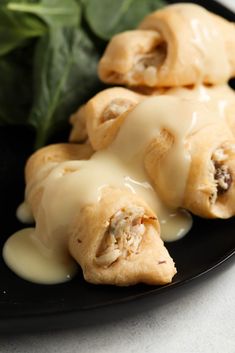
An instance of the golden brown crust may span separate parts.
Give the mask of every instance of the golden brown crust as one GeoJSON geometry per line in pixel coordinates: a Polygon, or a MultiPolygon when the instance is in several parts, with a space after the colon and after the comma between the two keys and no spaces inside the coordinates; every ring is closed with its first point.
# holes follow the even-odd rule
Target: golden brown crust
{"type": "Polygon", "coordinates": [[[94,152],[90,145],[86,144],[74,144],[62,143],[60,144],[55,144],[46,146],[38,150],[30,156],[26,164],[25,169],[25,173],[26,189],[25,196],[26,200],[31,207],[35,218],[36,218],[36,214],[41,201],[42,196],[44,187],[41,183],[45,180],[55,166],[62,162],[69,160],[78,160],[89,159],[94,152]]]}
{"type": "Polygon", "coordinates": [[[86,122],[85,105],[83,105],[73,114],[72,114],[69,120],[72,127],[69,137],[69,142],[82,143],[84,143],[88,138],[87,130],[86,126],[86,122]]]}
{"type": "Polygon", "coordinates": [[[224,40],[224,43],[227,56],[231,72],[231,77],[235,77],[235,47],[234,43],[235,31],[235,23],[227,21],[227,20],[219,16],[212,13],[213,19],[216,25],[220,28],[221,34],[224,40]]]}
{"type": "MultiPolygon", "coordinates": [[[[152,52],[162,42],[160,35],[153,31],[132,30],[134,31],[127,31],[116,35],[112,38],[107,47],[104,54],[99,63],[98,68],[98,72],[99,76],[103,82],[130,85],[141,85],[141,75],[139,78],[136,72],[131,70],[137,61],[147,54],[152,52]]],[[[142,77],[142,84],[145,84],[145,82],[142,77]]]]}
{"type": "Polygon", "coordinates": [[[85,279],[91,283],[100,284],[112,284],[122,286],[131,285],[142,282],[149,284],[163,284],[171,282],[172,278],[176,272],[173,262],[164,246],[159,234],[159,225],[154,214],[144,201],[135,195],[123,190],[106,188],[99,203],[89,205],[83,208],[80,214],[75,216],[70,232],[71,234],[69,244],[70,251],[75,259],[79,262],[83,270],[85,279]],[[146,216],[152,217],[153,221],[146,226],[146,231],[143,237],[140,248],[139,253],[134,254],[127,258],[120,258],[109,267],[101,266],[95,261],[98,250],[107,230],[111,218],[118,210],[134,206],[143,208],[146,216]],[[79,218],[79,223],[75,220],[79,218]]]}
{"type": "MultiPolygon", "coordinates": [[[[183,198],[180,206],[189,210],[196,215],[206,218],[227,218],[232,217],[235,213],[234,195],[235,185],[235,171],[234,167],[235,161],[235,143],[231,132],[224,121],[218,121],[213,124],[208,125],[187,137],[185,147],[189,151],[191,160],[189,172],[187,179],[183,198]],[[217,181],[215,177],[216,171],[214,167],[217,161],[213,159],[213,154],[220,149],[227,156],[226,160],[221,162],[221,165],[225,165],[228,167],[232,182],[228,189],[222,195],[218,190],[217,181]]],[[[146,170],[153,181],[157,191],[162,199],[169,205],[171,202],[171,196],[169,192],[160,186],[158,171],[170,150],[174,145],[174,137],[165,130],[159,137],[153,140],[146,151],[145,164],[146,170]]]]}
{"type": "Polygon", "coordinates": [[[235,74],[235,46],[234,42],[235,32],[235,26],[224,19],[212,14],[205,9],[195,4],[176,4],[164,8],[148,15],[141,23],[138,30],[129,31],[117,35],[110,42],[99,64],[99,76],[105,82],[122,84],[130,86],[163,87],[190,85],[200,82],[211,84],[219,84],[224,83],[235,74]]]}
{"type": "MultiPolygon", "coordinates": [[[[155,30],[159,32],[167,42],[168,48],[168,55],[163,67],[166,73],[163,72],[161,83],[158,86],[178,86],[189,85],[201,82],[212,84],[224,83],[235,74],[235,62],[232,58],[235,48],[234,42],[235,30],[235,25],[222,18],[211,13],[204,8],[194,4],[175,4],[164,8],[149,15],[143,20],[139,27],[140,29],[155,30]],[[220,52],[220,56],[215,54],[220,52]]],[[[158,75],[161,76],[161,71],[158,75]]]]}
{"type": "MultiPolygon", "coordinates": [[[[123,286],[130,285],[141,282],[149,284],[163,284],[171,282],[173,277],[176,272],[173,261],[169,255],[160,237],[160,227],[155,215],[143,200],[126,190],[105,187],[102,191],[102,195],[99,201],[85,205],[79,210],[73,209],[73,215],[71,215],[71,221],[65,228],[63,232],[64,242],[68,248],[70,253],[81,266],[86,280],[92,283],[99,284],[113,284],[123,286]],[[130,251],[124,256],[120,250],[121,255],[107,266],[99,259],[102,254],[101,245],[107,235],[112,218],[119,212],[133,212],[134,217],[137,209],[142,211],[141,218],[144,223],[138,221],[140,218],[137,211],[137,224],[130,225],[140,227],[138,251],[130,251]]],[[[74,159],[87,159],[93,151],[89,146],[85,145],[58,144],[45,147],[38,151],[30,157],[26,167],[27,183],[27,201],[31,208],[41,237],[44,244],[50,243],[50,238],[55,236],[54,232],[43,234],[46,208],[40,208],[44,191],[46,186],[46,178],[52,172],[54,167],[58,166],[61,162],[74,159]]],[[[60,223],[57,224],[52,223],[52,230],[54,226],[59,232],[60,223]]],[[[125,223],[129,220],[125,217],[125,223]]],[[[55,217],[54,222],[58,222],[55,217]]],[[[122,225],[120,227],[116,229],[122,229],[122,225]]],[[[118,234],[119,238],[123,234],[118,234]]]]}
{"type": "Polygon", "coordinates": [[[46,146],[38,150],[30,156],[26,163],[25,170],[25,178],[27,183],[34,178],[36,173],[45,165],[51,162],[56,163],[62,162],[68,160],[72,160],[89,159],[92,154],[93,154],[93,150],[90,145],[86,144],[75,144],[62,143],[56,144],[46,146]]]}
{"type": "Polygon", "coordinates": [[[123,122],[128,111],[129,111],[141,101],[146,97],[124,88],[119,87],[115,87],[104,90],[100,92],[87,102],[85,108],[87,127],[89,138],[93,148],[96,150],[104,149],[114,140],[123,122]],[[108,116],[108,109],[110,113],[110,119],[108,116]],[[114,110],[112,107],[113,104],[114,110]]]}
{"type": "Polygon", "coordinates": [[[207,218],[227,218],[232,217],[235,213],[234,195],[235,191],[235,187],[234,183],[235,179],[235,171],[234,167],[235,163],[235,142],[230,134],[220,126],[216,127],[206,128],[198,134],[193,137],[193,142],[191,150],[192,161],[187,181],[183,206],[199,216],[207,218]],[[228,167],[230,176],[232,182],[228,189],[224,193],[220,193],[215,176],[215,171],[214,166],[216,162],[213,158],[213,154],[220,149],[229,157],[220,164],[228,167]],[[216,138],[212,135],[215,134],[216,138]]]}

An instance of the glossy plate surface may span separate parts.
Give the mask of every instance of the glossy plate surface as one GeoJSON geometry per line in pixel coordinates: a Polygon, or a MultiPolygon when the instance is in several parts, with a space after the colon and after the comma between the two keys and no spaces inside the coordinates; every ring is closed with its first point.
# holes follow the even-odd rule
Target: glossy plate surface
{"type": "MultiPolygon", "coordinates": [[[[235,250],[235,238],[234,234],[235,218],[228,221],[211,221],[195,218],[193,229],[186,237],[176,243],[169,243],[167,247],[176,263],[178,271],[172,284],[162,287],[152,287],[141,285],[128,288],[120,288],[104,286],[93,286],[84,281],[80,272],[71,282],[62,285],[48,286],[36,285],[25,281],[19,278],[6,267],[1,257],[0,260],[0,332],[20,332],[24,331],[68,327],[100,320],[105,316],[116,315],[122,306],[128,313],[129,304],[134,302],[134,310],[138,311],[138,299],[142,298],[146,301],[151,297],[157,301],[156,295],[175,287],[211,270],[233,255],[235,250]]],[[[23,176],[23,167],[26,159],[31,151],[32,139],[31,132],[23,128],[0,128],[0,192],[1,230],[0,245],[1,249],[6,238],[23,226],[15,220],[15,212],[16,208],[23,198],[24,187],[23,176]]],[[[235,22],[235,15],[215,2],[209,1],[198,1],[196,2],[219,14],[235,22]]]]}

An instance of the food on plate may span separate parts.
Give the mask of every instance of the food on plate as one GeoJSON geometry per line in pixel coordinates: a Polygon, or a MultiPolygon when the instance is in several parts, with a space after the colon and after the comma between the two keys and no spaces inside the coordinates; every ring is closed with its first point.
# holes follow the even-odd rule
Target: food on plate
{"type": "Polygon", "coordinates": [[[23,278],[42,283],[60,283],[73,277],[76,273],[75,262],[81,266],[85,280],[95,284],[109,284],[121,286],[133,285],[140,282],[148,284],[166,284],[171,282],[176,272],[174,263],[162,241],[172,241],[182,238],[190,230],[193,221],[190,212],[203,218],[229,218],[235,215],[235,95],[228,85],[228,79],[235,75],[235,25],[194,4],[180,4],[169,6],[151,14],[142,21],[138,29],[121,33],[113,37],[100,61],[98,69],[100,77],[104,82],[122,84],[128,87],[112,87],[99,92],[73,114],[70,119],[72,127],[69,138],[70,143],[47,146],[34,153],[28,160],[25,170],[26,187],[25,202],[18,213],[22,220],[30,219],[30,211],[35,221],[35,228],[23,230],[9,238],[4,247],[4,258],[9,267],[23,278]],[[24,244],[30,248],[35,256],[27,257],[24,244]],[[26,256],[29,266],[23,266],[26,256]]]}
{"type": "MultiPolygon", "coordinates": [[[[201,217],[212,218],[229,218],[235,214],[234,200],[235,196],[234,177],[235,179],[235,140],[232,133],[224,120],[212,110],[210,111],[198,102],[194,103],[188,100],[184,103],[176,98],[176,102],[172,101],[168,110],[161,110],[161,104],[158,104],[158,112],[155,107],[155,117],[160,116],[162,129],[160,134],[155,135],[146,150],[145,163],[146,170],[151,178],[160,197],[168,206],[175,207],[182,207],[201,217]],[[174,175],[174,183],[172,183],[172,175],[174,175]],[[173,116],[175,111],[177,111],[177,115],[173,116]],[[169,115],[172,120],[168,119],[169,115]]],[[[151,104],[145,107],[146,114],[150,117],[151,104]]]]}
{"type": "MultiPolygon", "coordinates": [[[[86,162],[80,159],[87,159],[93,151],[86,145],[57,144],[43,148],[31,156],[26,165],[26,200],[32,211],[37,227],[32,231],[44,248],[49,249],[53,258],[59,253],[65,260],[66,269],[68,262],[67,257],[69,252],[82,267],[85,279],[93,283],[124,285],[129,285],[141,282],[152,284],[162,284],[170,282],[176,271],[173,263],[160,237],[160,228],[156,215],[141,198],[127,189],[118,189],[118,183],[124,183],[120,176],[115,180],[111,171],[106,171],[108,180],[112,181],[114,187],[108,186],[102,172],[100,176],[95,174],[97,166],[109,168],[107,155],[105,162],[102,166],[102,155],[99,162],[99,156],[86,162]]],[[[14,244],[12,240],[10,251],[5,251],[5,260],[9,261],[9,265],[17,271],[17,265],[11,265],[12,251],[14,244]]],[[[29,270],[32,281],[32,263],[29,270]]],[[[62,276],[58,281],[64,281],[67,277],[62,276]]],[[[24,270],[24,277],[28,278],[27,270],[24,270]]],[[[48,275],[45,273],[45,280],[48,284],[48,275]]],[[[119,166],[114,163],[118,173],[119,166]]],[[[52,271],[48,263],[48,272],[52,271]]],[[[25,233],[26,238],[32,235],[25,233]]],[[[43,282],[42,274],[39,281],[43,282]]],[[[41,251],[40,245],[37,251],[41,251]]]]}
{"type": "Polygon", "coordinates": [[[85,142],[88,140],[87,128],[86,127],[86,122],[85,105],[83,105],[73,114],[72,114],[69,120],[71,125],[72,125],[72,129],[70,133],[69,140],[69,141],[73,143],[74,142],[84,143],[85,142]]]}
{"type": "Polygon", "coordinates": [[[136,91],[132,91],[128,89],[120,87],[114,87],[103,90],[93,97],[75,113],[71,116],[72,128],[69,140],[72,142],[80,142],[84,140],[81,134],[88,134],[87,130],[89,130],[89,138],[95,150],[105,148],[113,139],[118,132],[121,123],[125,118],[127,111],[135,106],[135,102],[139,102],[152,96],[167,95],[178,97],[182,97],[202,103],[211,111],[215,111],[215,115],[221,117],[228,125],[235,137],[235,95],[234,90],[230,88],[227,84],[213,86],[201,85],[186,87],[175,87],[158,89],[147,89],[142,86],[137,89],[138,95],[135,95],[136,91]],[[106,116],[105,120],[102,116],[103,112],[106,116]]]}
{"type": "Polygon", "coordinates": [[[166,58],[166,47],[162,42],[159,32],[139,30],[132,30],[115,35],[111,40],[106,49],[99,63],[98,72],[101,79],[105,82],[110,83],[123,84],[131,86],[137,86],[146,85],[151,87],[155,85],[155,75],[160,66],[162,65],[166,58]]]}
{"type": "Polygon", "coordinates": [[[140,282],[150,284],[165,284],[171,282],[176,272],[173,261],[169,255],[160,237],[160,228],[156,216],[143,200],[136,195],[124,190],[112,188],[104,188],[100,197],[99,201],[89,204],[82,209],[73,220],[70,227],[71,234],[69,242],[69,248],[72,255],[81,266],[83,271],[84,277],[87,281],[97,284],[132,285],[140,282]]]}
{"type": "MultiPolygon", "coordinates": [[[[118,117],[121,131],[118,136],[117,140],[123,139],[122,143],[127,153],[135,146],[139,159],[143,158],[143,162],[157,192],[166,205],[173,208],[183,207],[200,216],[214,218],[227,218],[233,216],[235,211],[234,205],[234,175],[235,141],[233,135],[226,122],[215,109],[210,110],[197,100],[193,101],[186,99],[164,95],[146,99],[140,104],[118,117]],[[174,182],[172,185],[172,175],[174,171],[174,182]],[[140,148],[144,149],[143,156],[140,148]],[[127,139],[132,146],[128,146],[127,139]]],[[[99,105],[94,104],[102,94],[112,102],[112,97],[107,97],[107,90],[100,93],[89,101],[86,106],[92,104],[93,114],[89,114],[87,109],[87,118],[100,117],[99,105]]],[[[91,142],[95,150],[104,148],[93,139],[91,142]]],[[[116,136],[109,135],[110,144],[114,141],[116,136]]],[[[123,101],[120,111],[125,110],[126,103],[123,101]]]]}
{"type": "Polygon", "coordinates": [[[33,154],[28,160],[25,167],[25,178],[26,184],[25,197],[26,201],[30,206],[33,212],[34,217],[36,213],[36,209],[40,203],[40,200],[42,196],[43,187],[43,183],[52,170],[61,163],[70,160],[85,160],[90,158],[93,153],[93,150],[89,144],[70,144],[65,143],[61,144],[50,145],[42,148],[33,154]]]}
{"type": "Polygon", "coordinates": [[[91,99],[76,113],[72,116],[73,122],[73,127],[70,136],[70,141],[78,142],[79,140],[76,135],[76,133],[79,129],[81,124],[79,119],[77,120],[73,119],[74,116],[80,117],[82,108],[82,117],[85,122],[90,141],[95,150],[103,149],[109,145],[117,135],[118,131],[127,112],[139,103],[145,97],[125,88],[119,87],[114,87],[101,91],[91,99]]]}
{"type": "Polygon", "coordinates": [[[118,34],[112,38],[99,64],[99,75],[103,82],[121,84],[132,86],[166,87],[190,85],[200,82],[211,84],[222,84],[235,75],[235,25],[195,4],[175,4],[157,11],[145,17],[138,29],[118,34]]]}
{"type": "Polygon", "coordinates": [[[227,123],[235,137],[235,91],[226,84],[221,85],[214,85],[207,86],[203,85],[199,85],[188,87],[176,87],[167,89],[163,91],[155,90],[150,93],[153,94],[164,94],[171,95],[179,97],[186,97],[184,98],[195,100],[204,104],[211,112],[214,111],[227,123]]]}

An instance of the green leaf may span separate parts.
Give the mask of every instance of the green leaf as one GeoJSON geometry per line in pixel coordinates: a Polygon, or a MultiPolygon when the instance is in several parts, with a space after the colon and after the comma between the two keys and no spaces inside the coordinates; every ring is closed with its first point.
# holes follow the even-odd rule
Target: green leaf
{"type": "Polygon", "coordinates": [[[6,6],[8,10],[15,12],[32,14],[37,16],[50,26],[75,26],[79,24],[80,16],[80,8],[78,4],[75,0],[39,0],[33,3],[29,0],[21,1],[14,0],[8,2],[7,6],[6,6]]]}
{"type": "Polygon", "coordinates": [[[47,30],[46,25],[42,21],[31,15],[27,15],[17,13],[13,13],[5,8],[0,8],[0,56],[4,55],[16,48],[24,44],[26,40],[43,35],[47,30]]]}
{"type": "Polygon", "coordinates": [[[75,28],[62,29],[52,30],[46,35],[40,39],[35,53],[34,78],[35,85],[34,102],[30,116],[29,121],[37,129],[36,144],[37,148],[45,144],[52,135],[57,131],[68,124],[69,115],[81,104],[97,91],[100,84],[97,77],[96,68],[98,60],[98,56],[93,44],[84,32],[75,28]]]}
{"type": "Polygon", "coordinates": [[[27,40],[34,37],[39,37],[48,31],[48,27],[78,26],[80,19],[80,4],[74,0],[37,0],[33,1],[27,0],[13,0],[15,1],[8,0],[2,1],[0,0],[0,56],[5,54],[18,47],[24,45],[27,40]]]}
{"type": "Polygon", "coordinates": [[[89,25],[95,34],[101,38],[107,40],[111,38],[115,34],[122,31],[135,28],[143,18],[147,14],[163,6],[166,3],[162,0],[95,0],[84,0],[85,12],[85,17],[89,25]]]}
{"type": "Polygon", "coordinates": [[[0,75],[1,79],[0,96],[0,124],[27,124],[28,117],[32,101],[32,68],[30,63],[32,59],[32,48],[28,46],[23,52],[19,50],[14,53],[14,54],[0,59],[0,75]]]}

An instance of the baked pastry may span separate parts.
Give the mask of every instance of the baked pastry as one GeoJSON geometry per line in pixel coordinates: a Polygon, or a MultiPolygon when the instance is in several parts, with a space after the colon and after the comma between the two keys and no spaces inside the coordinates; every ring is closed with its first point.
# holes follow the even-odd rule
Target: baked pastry
{"type": "Polygon", "coordinates": [[[86,206],[75,217],[70,228],[69,245],[70,252],[83,269],[84,278],[89,282],[98,284],[131,285],[138,283],[157,284],[165,284],[171,282],[172,278],[176,272],[173,261],[170,257],[160,237],[160,230],[158,222],[155,215],[143,201],[137,196],[125,190],[107,188],[103,190],[100,201],[86,206]]]}
{"type": "Polygon", "coordinates": [[[59,252],[68,251],[82,268],[85,279],[91,283],[102,284],[113,284],[123,286],[143,282],[149,284],[162,284],[169,283],[176,272],[173,261],[169,255],[160,237],[160,227],[155,214],[141,198],[127,190],[107,186],[101,189],[98,199],[89,197],[86,191],[92,192],[92,185],[87,185],[88,189],[84,191],[79,180],[79,175],[81,168],[86,168],[86,161],[78,161],[77,158],[88,158],[92,152],[87,145],[59,145],[44,147],[31,156],[26,166],[26,179],[27,185],[26,200],[32,209],[36,223],[35,233],[46,247],[54,249],[59,252]]]}
{"type": "Polygon", "coordinates": [[[43,182],[53,169],[60,163],[69,160],[85,160],[90,158],[94,151],[89,144],[75,144],[61,143],[59,144],[49,145],[42,148],[34,153],[30,157],[27,161],[25,168],[25,179],[26,183],[25,198],[27,203],[31,206],[34,217],[37,211],[38,206],[40,203],[41,198],[43,189],[43,182]]]}
{"type": "Polygon", "coordinates": [[[151,99],[153,103],[151,108],[157,122],[160,111],[161,116],[160,129],[153,135],[146,149],[144,159],[145,167],[155,186],[157,192],[161,198],[168,206],[184,208],[199,216],[209,218],[229,218],[235,214],[235,206],[234,202],[235,194],[235,141],[231,131],[225,121],[215,111],[210,111],[202,104],[185,99],[167,96],[152,97],[142,103],[141,111],[147,112],[151,99]],[[169,118],[170,113],[172,117],[172,124],[169,118]],[[164,110],[167,104],[169,108],[164,110]]]}
{"type": "Polygon", "coordinates": [[[48,146],[34,153],[28,160],[25,171],[26,185],[25,197],[36,222],[36,228],[22,233],[25,237],[29,235],[40,253],[51,259],[55,255],[62,265],[73,257],[81,267],[86,281],[96,284],[132,285],[141,282],[154,285],[170,283],[176,272],[174,263],[160,237],[160,221],[167,240],[175,239],[191,228],[191,218],[184,208],[199,216],[211,218],[227,218],[235,215],[235,144],[234,93],[226,84],[227,80],[235,74],[235,25],[191,3],[168,6],[146,17],[137,30],[125,32],[114,37],[108,46],[99,66],[99,74],[103,81],[131,86],[136,92],[124,88],[114,87],[100,92],[72,115],[70,121],[73,127],[69,138],[71,142],[87,142],[81,145],[61,144],[48,146]]]}
{"type": "MultiPolygon", "coordinates": [[[[216,218],[227,218],[233,216],[235,212],[234,200],[235,160],[235,144],[234,137],[227,123],[227,119],[232,119],[231,109],[233,105],[234,93],[226,86],[207,87],[203,86],[192,88],[174,88],[166,90],[158,97],[158,91],[153,92],[153,97],[141,96],[140,103],[119,117],[118,126],[120,132],[117,139],[122,139],[121,143],[117,141],[117,145],[123,145],[125,155],[129,149],[126,144],[125,126],[128,121],[130,126],[135,126],[134,132],[129,128],[128,137],[132,144],[137,144],[136,149],[144,140],[146,145],[143,158],[145,166],[159,196],[167,206],[175,208],[182,207],[201,217],[216,218]],[[176,141],[181,141],[181,151],[176,158],[175,153],[178,149],[176,141]],[[149,136],[145,142],[144,130],[149,136]],[[137,129],[141,135],[136,139],[137,129]],[[171,172],[166,172],[166,164],[171,172]],[[172,174],[174,174],[174,184],[172,184],[172,174]],[[141,122],[136,120],[139,114],[141,122]],[[169,159],[172,154],[174,158],[169,159]]],[[[91,112],[87,117],[99,122],[103,107],[99,110],[99,98],[108,106],[114,97],[108,93],[117,92],[113,89],[103,91],[92,99],[91,112]]],[[[103,140],[96,136],[95,129],[92,138],[93,147],[98,150],[112,145],[116,137],[117,131],[113,118],[108,128],[116,134],[111,134],[103,147],[102,145],[103,140]]]]}
{"type": "Polygon", "coordinates": [[[82,105],[75,113],[71,115],[69,120],[72,127],[69,137],[69,141],[73,143],[74,142],[84,143],[85,142],[88,140],[87,128],[86,127],[86,122],[85,105],[82,105]]]}
{"type": "MultiPolygon", "coordinates": [[[[90,142],[95,150],[103,149],[111,143],[115,137],[125,117],[126,112],[130,110],[146,97],[124,88],[118,87],[114,87],[102,91],[97,94],[86,103],[86,105],[79,110],[77,117],[82,111],[83,118],[86,122],[86,127],[90,142]]],[[[78,131],[80,131],[80,120],[75,121],[70,136],[70,141],[79,141],[78,135],[78,131]]]]}
{"type": "Polygon", "coordinates": [[[121,125],[125,118],[128,111],[132,109],[140,102],[152,96],[166,95],[189,99],[195,102],[203,103],[210,111],[215,111],[220,117],[226,121],[235,137],[235,92],[227,84],[214,86],[200,85],[185,87],[177,87],[157,89],[146,89],[146,87],[138,87],[137,92],[126,89],[127,88],[115,87],[106,89],[100,92],[93,97],[72,116],[73,123],[73,127],[70,134],[70,142],[80,142],[85,129],[86,131],[86,138],[92,145],[95,150],[103,149],[111,143],[119,130],[121,125]]]}
{"type": "Polygon", "coordinates": [[[154,31],[133,30],[121,33],[114,36],[109,43],[98,65],[98,73],[101,80],[108,83],[122,84],[130,86],[145,85],[150,87],[155,86],[155,79],[154,75],[158,66],[160,66],[165,59],[166,53],[166,46],[162,42],[160,34],[154,31]],[[156,55],[156,48],[158,48],[158,55],[156,55]]]}
{"type": "Polygon", "coordinates": [[[165,87],[189,85],[200,83],[213,84],[222,84],[235,75],[235,25],[195,4],[175,4],[163,8],[145,17],[137,30],[121,33],[113,37],[100,61],[98,69],[100,78],[105,82],[132,86],[165,87]]]}

